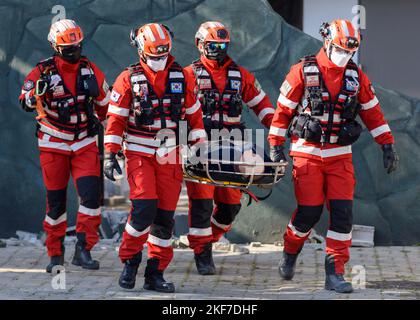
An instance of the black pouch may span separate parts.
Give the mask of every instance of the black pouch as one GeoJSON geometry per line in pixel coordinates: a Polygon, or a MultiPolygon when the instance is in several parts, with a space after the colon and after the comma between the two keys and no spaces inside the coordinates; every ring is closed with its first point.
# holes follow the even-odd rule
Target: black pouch
{"type": "Polygon", "coordinates": [[[203,92],[203,107],[202,105],[204,115],[213,115],[216,111],[216,97],[215,92],[211,90],[208,90],[203,92]]]}
{"type": "Polygon", "coordinates": [[[93,75],[91,75],[83,80],[83,91],[84,91],[86,96],[95,98],[99,96],[99,89],[96,77],[93,75]]]}
{"type": "Polygon", "coordinates": [[[314,90],[309,92],[308,102],[310,103],[311,107],[311,114],[314,116],[322,116],[324,113],[325,106],[323,101],[322,98],[322,92],[319,90],[314,90]]]}
{"type": "Polygon", "coordinates": [[[350,145],[356,142],[360,136],[363,130],[362,126],[355,120],[342,124],[338,137],[337,144],[345,146],[350,145]]]}
{"type": "Polygon", "coordinates": [[[303,113],[294,118],[288,130],[289,137],[293,135],[298,137],[304,139],[309,142],[319,143],[321,141],[322,133],[322,128],[320,122],[316,119],[314,119],[308,114],[303,113]]]}
{"type": "Polygon", "coordinates": [[[181,98],[179,97],[173,97],[171,100],[171,104],[170,109],[171,107],[170,114],[171,120],[175,122],[182,120],[182,105],[181,98]]]}
{"type": "Polygon", "coordinates": [[[141,127],[143,125],[152,125],[154,122],[154,112],[152,104],[150,100],[146,100],[143,98],[136,96],[135,98],[140,100],[140,107],[134,110],[134,113],[135,123],[137,127],[141,127]]]}
{"type": "Polygon", "coordinates": [[[357,100],[356,96],[348,96],[346,100],[343,105],[343,111],[341,114],[341,118],[345,120],[354,120],[356,117],[360,108],[360,106],[357,102],[357,100]]]}
{"type": "Polygon", "coordinates": [[[57,104],[57,111],[59,119],[59,122],[65,124],[69,123],[71,118],[70,111],[70,107],[67,101],[59,101],[57,104]]]}
{"type": "Polygon", "coordinates": [[[242,99],[240,95],[238,94],[233,94],[232,96],[231,94],[230,100],[228,104],[228,116],[231,117],[237,117],[241,114],[242,108],[242,99]]]}

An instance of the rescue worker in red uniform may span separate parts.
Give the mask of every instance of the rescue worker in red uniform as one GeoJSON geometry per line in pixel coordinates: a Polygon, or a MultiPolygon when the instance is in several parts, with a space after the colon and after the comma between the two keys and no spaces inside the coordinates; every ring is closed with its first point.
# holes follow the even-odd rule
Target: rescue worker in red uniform
{"type": "Polygon", "coordinates": [[[120,74],[114,84],[108,114],[108,122],[104,142],[109,155],[104,169],[107,177],[113,180],[113,171],[122,172],[115,155],[120,151],[124,136],[124,145],[129,186],[132,205],[131,213],[125,228],[119,254],[124,267],[118,283],[121,287],[130,289],[134,288],[138,268],[142,258],[143,247],[147,240],[148,254],[144,285],[144,289],[164,292],[174,292],[174,285],[163,278],[163,274],[173,257],[173,250],[171,240],[174,223],[174,213],[179,197],[183,176],[180,161],[163,163],[162,158],[177,151],[177,137],[167,137],[164,148],[159,133],[166,129],[178,130],[181,121],[186,119],[192,131],[189,136],[190,141],[198,141],[207,137],[203,125],[200,103],[193,94],[194,83],[188,80],[181,67],[170,53],[172,46],[172,35],[168,28],[162,24],[150,23],[132,31],[131,36],[132,44],[137,47],[140,58],[140,62],[129,67],[120,74]]]}
{"type": "Polygon", "coordinates": [[[105,119],[108,107],[109,89],[103,73],[98,67],[85,57],[81,55],[83,35],[81,28],[72,20],[65,19],[54,23],[50,29],[48,40],[55,52],[54,56],[39,63],[26,77],[19,99],[24,110],[30,112],[35,110],[38,101],[42,104],[41,109],[46,114],[38,117],[37,133],[41,167],[47,192],[46,216],[43,225],[47,235],[46,244],[51,261],[45,270],[50,273],[55,265],[64,265],[64,249],[63,242],[66,232],[67,223],[66,204],[66,194],[69,177],[72,175],[80,200],[76,226],[77,240],[75,253],[72,263],[87,269],[99,269],[99,262],[91,258],[90,250],[99,241],[98,230],[101,221],[100,212],[100,177],[99,152],[96,142],[100,121],[105,119]]]}
{"type": "MultiPolygon", "coordinates": [[[[195,36],[195,43],[200,53],[200,59],[185,68],[188,80],[196,83],[197,98],[201,101],[204,125],[208,134],[213,129],[242,129],[241,116],[243,102],[254,112],[264,126],[269,128],[275,111],[268,97],[264,92],[255,76],[246,69],[236,64],[227,54],[230,38],[229,31],[222,23],[214,21],[202,23],[195,36]]],[[[241,198],[242,192],[238,189],[212,186],[191,182],[186,182],[189,200],[189,233],[188,237],[190,246],[194,251],[194,256],[197,269],[201,275],[213,275],[216,270],[212,255],[212,243],[218,241],[222,235],[230,230],[233,222],[241,207],[241,198]],[[213,211],[213,201],[216,205],[213,211]]]]}
{"type": "Polygon", "coordinates": [[[398,156],[394,148],[394,140],[370,81],[366,75],[350,58],[358,49],[360,41],[359,31],[347,20],[335,20],[329,24],[323,24],[320,31],[324,39],[324,45],[317,55],[304,57],[298,64],[293,65],[281,87],[276,110],[269,133],[270,152],[273,162],[286,161],[283,150],[286,134],[291,137],[290,155],[293,159],[293,177],[296,197],[298,205],[284,235],[284,253],[279,268],[280,276],[289,281],[294,275],[297,257],[312,229],[320,218],[325,201],[330,212],[330,224],[326,239],[326,251],[325,266],[326,276],[325,289],[343,293],[350,293],[353,289],[351,283],[344,280],[345,264],[349,259],[349,248],[351,244],[352,218],[352,208],[355,182],[351,144],[355,142],[363,129],[356,119],[358,114],[377,143],[382,146],[385,167],[389,173],[397,168],[398,156]]]}

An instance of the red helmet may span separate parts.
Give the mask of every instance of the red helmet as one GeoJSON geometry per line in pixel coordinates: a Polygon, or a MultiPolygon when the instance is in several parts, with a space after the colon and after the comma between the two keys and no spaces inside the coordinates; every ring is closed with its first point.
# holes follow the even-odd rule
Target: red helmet
{"type": "Polygon", "coordinates": [[[132,30],[130,36],[131,44],[137,47],[140,54],[152,57],[161,57],[169,54],[171,50],[172,46],[172,40],[173,34],[166,25],[155,23],[151,23],[143,26],[137,29],[132,30]]]}
{"type": "Polygon", "coordinates": [[[342,19],[338,19],[333,21],[329,24],[325,23],[321,26],[320,33],[324,39],[324,47],[327,48],[332,44],[332,45],[344,50],[351,52],[356,52],[359,47],[361,39],[360,32],[354,27],[350,21],[342,19]]]}
{"type": "Polygon", "coordinates": [[[230,42],[230,37],[228,29],[221,23],[216,21],[209,21],[201,24],[195,36],[195,44],[200,52],[209,59],[216,60],[220,62],[224,61],[224,60],[227,55],[228,46],[230,42]]]}
{"type": "Polygon", "coordinates": [[[81,28],[77,25],[75,21],[68,19],[65,19],[54,22],[51,26],[48,36],[48,40],[55,49],[58,46],[71,46],[79,44],[84,38],[81,28]]]}

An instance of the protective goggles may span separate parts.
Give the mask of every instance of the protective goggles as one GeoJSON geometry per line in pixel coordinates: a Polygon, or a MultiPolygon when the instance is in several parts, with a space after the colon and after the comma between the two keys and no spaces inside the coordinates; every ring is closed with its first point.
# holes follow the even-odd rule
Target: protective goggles
{"type": "Polygon", "coordinates": [[[211,50],[211,51],[222,50],[226,50],[228,46],[228,43],[223,42],[221,43],[214,42],[210,42],[206,44],[207,48],[211,50]]]}

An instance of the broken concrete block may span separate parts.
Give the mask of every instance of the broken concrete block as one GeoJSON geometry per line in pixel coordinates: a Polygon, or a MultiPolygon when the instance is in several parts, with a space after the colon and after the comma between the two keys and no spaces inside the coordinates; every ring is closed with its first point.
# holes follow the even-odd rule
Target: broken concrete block
{"type": "Polygon", "coordinates": [[[250,247],[261,247],[262,245],[262,243],[260,242],[251,242],[250,245],[250,247]]]}
{"type": "Polygon", "coordinates": [[[187,236],[185,235],[183,235],[179,237],[178,243],[178,247],[182,249],[183,248],[189,248],[189,241],[187,236]]]}
{"type": "Polygon", "coordinates": [[[313,243],[325,243],[325,238],[318,234],[315,230],[316,229],[312,229],[310,234],[306,242],[313,243]]]}
{"type": "Polygon", "coordinates": [[[10,238],[6,240],[7,247],[8,246],[20,246],[22,244],[20,240],[16,238],[10,238]]]}
{"type": "Polygon", "coordinates": [[[230,251],[236,253],[250,254],[249,253],[249,249],[243,246],[237,245],[239,244],[231,244],[230,247],[230,251]]]}
{"type": "Polygon", "coordinates": [[[373,247],[374,245],[374,235],[375,229],[373,226],[357,225],[353,225],[352,234],[352,247],[373,247]]]}

